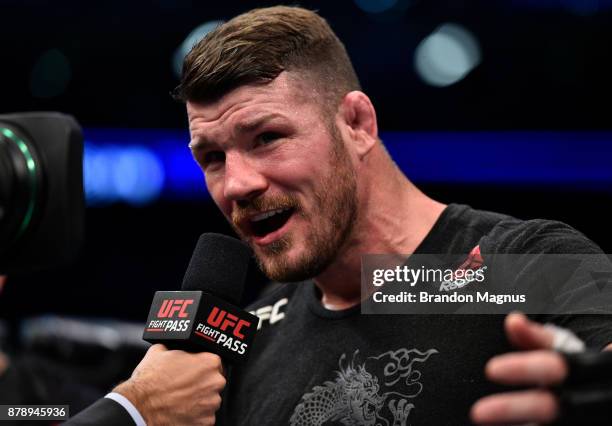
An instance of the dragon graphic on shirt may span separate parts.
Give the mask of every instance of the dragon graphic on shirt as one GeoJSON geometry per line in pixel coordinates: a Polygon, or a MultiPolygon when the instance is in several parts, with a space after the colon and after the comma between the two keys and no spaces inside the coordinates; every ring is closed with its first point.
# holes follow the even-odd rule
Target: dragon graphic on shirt
{"type": "Polygon", "coordinates": [[[414,349],[402,348],[398,350],[386,352],[378,356],[369,357],[361,364],[355,363],[359,350],[354,352],[352,360],[348,363],[346,354],[341,355],[335,380],[313,387],[312,391],[304,395],[301,401],[296,407],[290,421],[290,426],[318,426],[333,423],[337,423],[347,426],[356,425],[363,426],[407,426],[408,416],[415,405],[409,401],[422,393],[421,372],[413,368],[413,364],[425,362],[431,355],[438,353],[437,349],[430,349],[424,352],[414,349]]]}

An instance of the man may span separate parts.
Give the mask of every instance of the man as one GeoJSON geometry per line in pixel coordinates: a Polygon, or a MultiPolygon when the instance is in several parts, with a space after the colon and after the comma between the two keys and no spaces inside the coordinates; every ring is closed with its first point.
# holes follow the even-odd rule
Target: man
{"type": "MultiPolygon", "coordinates": [[[[554,421],[560,409],[555,395],[541,387],[562,382],[568,370],[563,358],[552,350],[554,335],[547,329],[519,314],[501,316],[399,315],[361,315],[361,255],[369,253],[481,253],[486,259],[487,253],[600,253],[596,245],[565,224],[539,220],[525,222],[494,213],[480,212],[463,205],[445,205],[426,196],[407,179],[390,158],[378,136],[375,108],[361,89],[345,49],[325,21],[313,12],[294,7],[277,7],[250,11],[219,27],[197,44],[186,58],[177,97],[186,101],[193,156],[204,172],[212,198],[243,240],[250,244],[264,273],[274,281],[289,282],[250,307],[264,319],[247,364],[229,372],[227,382],[219,358],[210,354],[190,354],[154,345],[131,377],[110,396],[120,404],[103,401],[74,419],[73,424],[95,424],[92,419],[104,420],[104,409],[113,410],[112,418],[126,419],[122,406],[129,408],[135,421],[151,424],[310,425],[339,424],[354,425],[459,425],[471,422],[505,424],[554,421]],[[522,385],[534,388],[489,396],[498,389],[486,379],[505,384],[522,385]],[[506,340],[527,351],[500,355],[512,349],[506,340]]],[[[563,325],[574,330],[590,345],[602,350],[612,339],[610,322],[576,316],[566,317],[563,325]]]]}

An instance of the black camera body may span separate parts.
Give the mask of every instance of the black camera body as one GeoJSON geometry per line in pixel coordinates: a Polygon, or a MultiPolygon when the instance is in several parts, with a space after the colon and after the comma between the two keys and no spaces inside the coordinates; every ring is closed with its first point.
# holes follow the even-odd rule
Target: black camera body
{"type": "Polygon", "coordinates": [[[63,265],[75,259],[82,242],[84,232],[83,157],[83,139],[80,127],[73,117],[56,112],[35,112],[28,113],[0,115],[0,275],[25,272],[63,265]]]}

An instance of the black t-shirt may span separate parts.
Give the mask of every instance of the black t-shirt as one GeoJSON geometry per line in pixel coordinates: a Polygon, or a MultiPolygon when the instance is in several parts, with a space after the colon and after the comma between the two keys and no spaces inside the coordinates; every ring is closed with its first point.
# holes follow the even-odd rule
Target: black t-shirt
{"type": "MultiPolygon", "coordinates": [[[[248,308],[260,317],[260,328],[246,365],[231,369],[222,407],[218,414],[219,424],[228,425],[459,425],[470,424],[468,416],[470,407],[478,398],[502,389],[485,380],[483,367],[492,356],[512,350],[503,331],[504,315],[362,315],[359,306],[340,311],[329,311],[322,306],[318,290],[312,281],[284,284],[248,308]]],[[[463,205],[449,205],[415,253],[469,253],[479,246],[481,253],[601,253],[600,249],[576,230],[562,223],[542,220],[523,221],[495,213],[479,211],[463,205]]],[[[600,349],[612,341],[612,318],[605,315],[575,315],[549,318],[571,329],[591,346],[600,349]]]]}

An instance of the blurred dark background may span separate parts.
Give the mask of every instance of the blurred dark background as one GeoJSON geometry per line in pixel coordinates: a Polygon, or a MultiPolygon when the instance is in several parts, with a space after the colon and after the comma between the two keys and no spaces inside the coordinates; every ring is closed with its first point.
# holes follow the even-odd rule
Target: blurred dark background
{"type": "MultiPolygon", "coordinates": [[[[303,1],[299,5],[318,10],[331,24],[348,49],[363,86],[377,108],[383,138],[402,167],[427,193],[446,203],[457,202],[526,218],[544,217],[568,222],[612,253],[612,128],[609,117],[612,94],[612,0],[516,0],[460,1],[344,0],[340,1],[303,1]]],[[[67,1],[3,0],[0,33],[3,50],[0,84],[0,112],[56,110],[74,115],[84,127],[86,142],[85,179],[88,203],[86,244],[77,263],[70,268],[12,277],[0,297],[0,317],[11,327],[21,318],[51,313],[89,317],[107,317],[144,322],[155,289],[178,289],[197,237],[207,231],[232,233],[206,192],[201,174],[188,155],[185,109],[167,94],[177,83],[174,62],[183,41],[200,25],[229,18],[254,7],[272,5],[279,2],[182,0],[81,2],[67,1]]],[[[255,297],[265,280],[255,272],[250,275],[247,299],[255,297]]]]}

